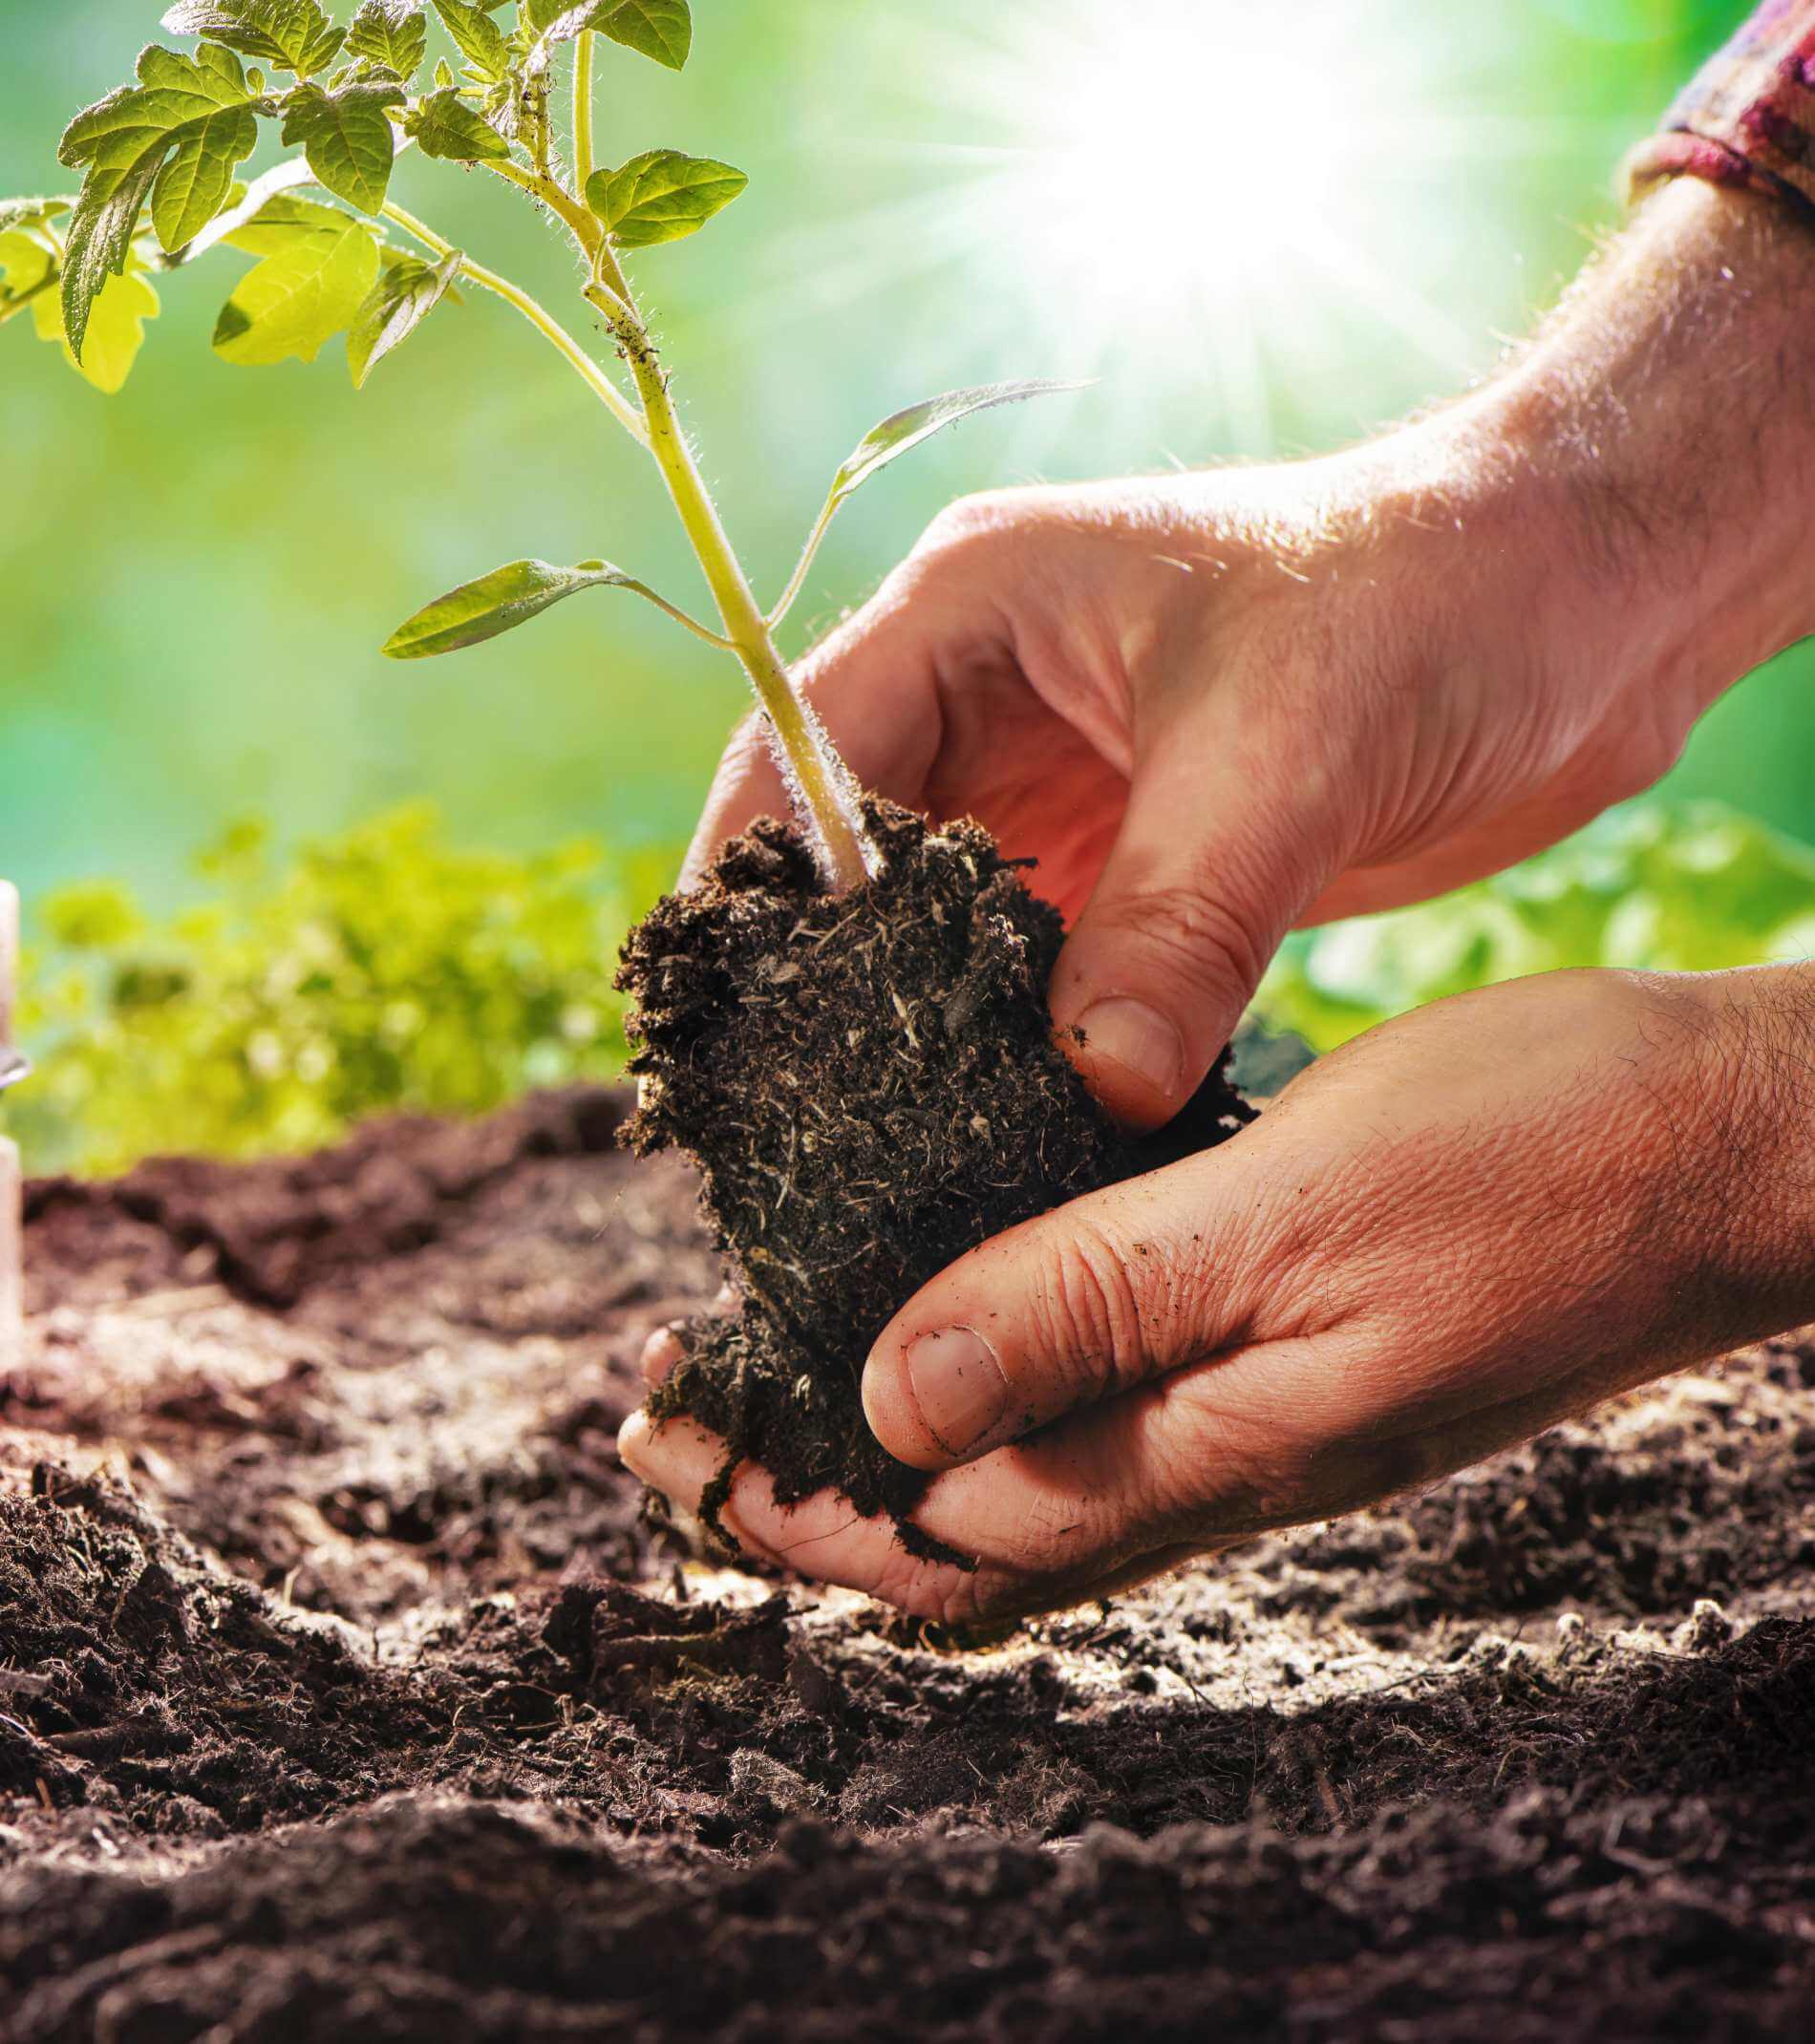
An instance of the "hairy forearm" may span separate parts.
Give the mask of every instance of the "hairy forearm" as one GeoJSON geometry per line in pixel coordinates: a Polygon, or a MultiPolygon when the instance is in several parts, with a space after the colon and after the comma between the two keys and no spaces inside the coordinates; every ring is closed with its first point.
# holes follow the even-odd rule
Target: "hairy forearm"
{"type": "Polygon", "coordinates": [[[1512,462],[1529,466],[1528,489],[1544,497],[1585,568],[1623,608],[1629,629],[1646,636],[1656,681],[1693,715],[1750,669],[1815,628],[1815,522],[1807,510],[1815,473],[1815,230],[1782,204],[1755,194],[1684,181],[1659,190],[1580,279],[1532,343],[1465,409],[1512,462]]]}

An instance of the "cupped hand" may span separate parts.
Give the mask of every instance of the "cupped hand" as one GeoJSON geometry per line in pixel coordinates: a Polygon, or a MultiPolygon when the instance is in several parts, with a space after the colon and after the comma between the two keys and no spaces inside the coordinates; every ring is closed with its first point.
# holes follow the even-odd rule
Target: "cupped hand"
{"type": "MultiPolygon", "coordinates": [[[[1812,626],[1806,518],[1794,491],[1776,487],[1810,429],[1805,389],[1815,241],[1786,209],[1688,181],[1655,196],[1521,358],[1461,404],[1336,457],[1275,467],[988,495],[955,506],[869,605],[805,663],[802,684],[865,784],[941,818],[975,814],[1014,854],[1040,860],[1036,884],[1077,922],[1051,989],[1055,1016],[1099,1097],[1137,1126],[1167,1119],[1202,1080],[1289,926],[1410,903],[1514,862],[1657,778],[1713,696],[1812,626]]],[[[786,800],[758,733],[747,727],[727,753],[693,850],[694,872],[726,837],[786,800]]]]}
{"type": "MultiPolygon", "coordinates": [[[[912,1559],[885,1521],[862,1519],[829,1492],[783,1510],[759,1468],[739,1471],[722,1520],[751,1554],[949,1622],[1006,1617],[1101,1594],[1264,1530],[1324,1519],[1420,1485],[1642,1380],[1808,1317],[1807,1165],[1811,990],[1805,973],[1666,978],[1598,971],[1550,975],[1445,1001],[1375,1031],[1305,1073],[1255,1124],[1214,1152],[1071,1204],[980,1246],[909,1300],[873,1347],[863,1380],[865,1413],[886,1448],[934,1476],[914,1521],[980,1565],[972,1572],[912,1559]]],[[[627,1463],[688,1507],[721,1464],[721,1446],[692,1422],[636,1416],[620,1442],[627,1463]]]]}
{"type": "MultiPolygon", "coordinates": [[[[875,598],[804,664],[801,684],[865,785],[938,818],[975,815],[1012,854],[1039,860],[1032,884],[1076,923],[1051,989],[1054,1013],[1100,1097],[1128,1124],[1152,1127],[1177,1112],[1223,1047],[1280,939],[1292,925],[1419,899],[1515,861],[1654,779],[1674,757],[1696,706],[1655,680],[1643,637],[1622,638],[1599,580],[1528,474],[1508,479],[1460,421],[1447,418],[1335,459],[1272,469],[991,495],[957,504],[875,598]]],[[[725,838],[786,799],[758,729],[740,731],[724,758],[690,860],[695,874],[725,838]]]]}

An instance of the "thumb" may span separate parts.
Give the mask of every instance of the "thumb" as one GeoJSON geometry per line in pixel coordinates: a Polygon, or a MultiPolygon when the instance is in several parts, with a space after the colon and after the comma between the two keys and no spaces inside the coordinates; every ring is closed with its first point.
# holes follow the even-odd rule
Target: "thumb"
{"type": "Polygon", "coordinates": [[[896,1458],[919,1469],[943,1469],[973,1459],[1070,1412],[1238,1343],[1266,1337],[1262,1246],[1279,1205],[1279,1174],[1263,1171],[1268,1146],[1255,1129],[1203,1156],[1079,1200],[983,1244],[933,1279],[897,1313],[871,1349],[861,1386],[865,1415],[878,1440],[896,1458]]]}
{"type": "Polygon", "coordinates": [[[1061,952],[1052,982],[1050,1006],[1061,1041],[1101,1103],[1124,1124],[1142,1130],[1162,1126],[1182,1109],[1219,1057],[1278,945],[1324,883],[1323,823],[1307,784],[1284,800],[1266,789],[1258,768],[1207,734],[1185,734],[1138,764],[1121,830],[1091,897],[1061,952]]]}

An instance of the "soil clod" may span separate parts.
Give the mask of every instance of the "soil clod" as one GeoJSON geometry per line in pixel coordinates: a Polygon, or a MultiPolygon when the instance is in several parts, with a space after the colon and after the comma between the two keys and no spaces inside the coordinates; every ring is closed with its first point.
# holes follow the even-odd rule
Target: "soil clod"
{"type": "MultiPolygon", "coordinates": [[[[860,1372],[871,1343],[912,1294],[963,1253],[1021,1222],[1154,1165],[1160,1148],[1123,1135],[1096,1104],[1052,1033],[1045,991],[1064,936],[1061,922],[975,823],[933,827],[898,807],[872,801],[865,812],[882,862],[872,881],[846,896],[826,893],[794,827],[764,820],[729,846],[699,891],[664,900],[630,938],[621,983],[636,998],[643,1103],[626,1137],[641,1155],[675,1147],[699,1161],[704,1211],[742,1294],[736,1317],[698,1317],[681,1331],[686,1353],[650,1401],[656,1419],[687,1413],[727,1442],[727,1461],[701,1504],[710,1527],[742,1459],[762,1465],[782,1505],[833,1486],[865,1514],[889,1512],[909,1549],[957,1560],[911,1524],[910,1511],[929,1479],[886,1456],[864,1422],[860,1372]]],[[[1208,1146],[1251,1117],[1219,1067],[1167,1149],[1208,1146]]]]}

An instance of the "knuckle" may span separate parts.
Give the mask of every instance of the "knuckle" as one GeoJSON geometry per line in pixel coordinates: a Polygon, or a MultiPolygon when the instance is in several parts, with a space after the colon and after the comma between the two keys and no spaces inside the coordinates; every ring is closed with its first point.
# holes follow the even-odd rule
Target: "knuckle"
{"type": "Polygon", "coordinates": [[[949,563],[953,557],[967,557],[1008,533],[1019,520],[1020,510],[1016,493],[1005,490],[973,493],[944,507],[928,524],[912,558],[921,565],[949,563]]]}
{"type": "Polygon", "coordinates": [[[1121,931],[1140,945],[1164,976],[1191,993],[1217,999],[1237,998],[1244,1004],[1264,971],[1268,945],[1241,918],[1225,905],[1215,882],[1194,877],[1141,892],[1117,908],[1114,919],[1121,931]]]}
{"type": "Polygon", "coordinates": [[[1046,1269],[1035,1291],[1035,1332],[1038,1354],[1060,1378],[1058,1388],[1076,1400],[1107,1396],[1144,1374],[1144,1347],[1138,1274],[1111,1241],[1092,1227],[1076,1228],[1049,1254],[1046,1269]]]}

